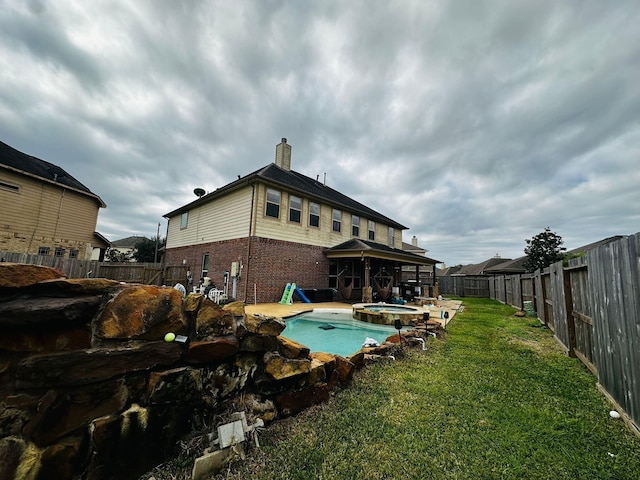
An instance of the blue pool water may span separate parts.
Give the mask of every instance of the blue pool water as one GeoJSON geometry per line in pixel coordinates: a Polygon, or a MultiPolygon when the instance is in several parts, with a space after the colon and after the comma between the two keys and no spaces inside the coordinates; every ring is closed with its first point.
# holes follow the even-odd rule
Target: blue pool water
{"type": "Polygon", "coordinates": [[[391,335],[398,333],[392,326],[371,324],[353,319],[351,310],[314,310],[314,311],[295,316],[286,320],[286,329],[280,334],[306,346],[313,352],[322,352],[344,356],[350,356],[361,348],[367,337],[372,338],[381,344],[391,335]],[[333,327],[326,329],[321,327],[333,327]]]}

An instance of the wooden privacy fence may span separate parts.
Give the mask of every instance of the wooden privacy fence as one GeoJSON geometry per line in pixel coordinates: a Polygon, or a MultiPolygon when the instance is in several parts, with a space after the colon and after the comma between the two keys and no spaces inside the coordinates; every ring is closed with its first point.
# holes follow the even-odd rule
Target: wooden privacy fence
{"type": "Polygon", "coordinates": [[[556,339],[566,350],[568,354],[579,358],[598,379],[598,388],[617,406],[629,427],[640,435],[640,233],[632,235],[588,251],[585,256],[569,260],[567,267],[559,262],[542,271],[537,271],[533,274],[489,277],[489,287],[490,297],[520,309],[524,308],[524,301],[533,301],[538,319],[552,330],[556,339]]]}
{"type": "Polygon", "coordinates": [[[0,258],[7,262],[39,265],[56,268],[64,272],[68,278],[106,278],[129,283],[138,283],[154,285],[165,285],[172,286],[177,283],[181,283],[186,286],[188,266],[184,265],[165,265],[158,263],[135,263],[131,262],[123,263],[90,261],[38,255],[6,252],[0,252],[0,258]]]}
{"type": "Polygon", "coordinates": [[[478,276],[452,275],[438,278],[439,291],[448,295],[453,295],[463,297],[476,297],[485,298],[489,297],[489,283],[486,276],[478,276]]]}

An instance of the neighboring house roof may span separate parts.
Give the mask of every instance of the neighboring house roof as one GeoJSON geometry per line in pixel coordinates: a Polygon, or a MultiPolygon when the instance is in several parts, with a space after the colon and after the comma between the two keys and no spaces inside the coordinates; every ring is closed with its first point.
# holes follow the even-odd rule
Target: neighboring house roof
{"type": "Polygon", "coordinates": [[[320,201],[324,203],[343,208],[355,214],[359,214],[369,219],[400,229],[408,228],[316,180],[291,170],[286,170],[272,163],[259,169],[196,200],[164,215],[166,219],[187,211],[199,205],[205,204],[249,184],[259,181],[299,193],[303,196],[320,201]]]}
{"type": "Polygon", "coordinates": [[[418,255],[425,255],[427,250],[423,248],[414,245],[403,241],[402,244],[402,249],[409,252],[414,253],[418,255]]]}
{"type": "MultiPolygon", "coordinates": [[[[484,270],[484,273],[493,275],[498,274],[509,274],[526,273],[526,269],[524,265],[528,257],[527,256],[523,256],[503,263],[498,264],[484,270]]],[[[580,253],[585,253],[591,250],[623,238],[622,234],[610,237],[564,252],[565,254],[569,253],[573,254],[580,253]]]]}
{"type": "Polygon", "coordinates": [[[149,239],[143,236],[131,236],[111,242],[111,246],[117,248],[125,248],[134,249],[136,244],[142,240],[150,241],[149,239]]]}
{"type": "Polygon", "coordinates": [[[523,266],[528,257],[524,256],[511,260],[507,260],[492,266],[485,269],[483,273],[492,275],[504,273],[509,274],[525,273],[527,269],[523,266]]]}
{"type": "Polygon", "coordinates": [[[410,252],[374,242],[355,238],[353,238],[340,244],[325,250],[326,258],[350,258],[355,256],[379,258],[395,260],[401,261],[407,263],[422,265],[433,265],[441,262],[422,255],[418,255],[410,252]]]}
{"type": "Polygon", "coordinates": [[[509,262],[512,260],[508,259],[493,257],[489,259],[477,264],[472,264],[463,266],[456,274],[463,275],[480,275],[484,274],[487,270],[494,266],[509,262]]]}
{"type": "Polygon", "coordinates": [[[0,165],[23,174],[36,177],[47,182],[67,187],[90,196],[96,199],[102,208],[107,206],[100,197],[92,192],[84,185],[60,167],[38,158],[19,151],[12,147],[0,141],[0,165]]]}
{"type": "Polygon", "coordinates": [[[112,246],[112,243],[105,237],[98,232],[94,232],[94,237],[106,247],[108,247],[112,246]]]}
{"type": "Polygon", "coordinates": [[[436,274],[436,275],[440,277],[445,276],[449,276],[457,273],[464,266],[460,265],[456,265],[454,266],[448,267],[441,269],[437,269],[436,274]]]}

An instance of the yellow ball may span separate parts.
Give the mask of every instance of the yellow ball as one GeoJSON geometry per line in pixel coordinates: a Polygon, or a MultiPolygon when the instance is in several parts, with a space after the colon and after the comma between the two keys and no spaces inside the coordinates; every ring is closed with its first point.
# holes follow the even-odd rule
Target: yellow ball
{"type": "Polygon", "coordinates": [[[176,336],[174,333],[170,332],[164,336],[165,343],[166,342],[172,342],[174,341],[176,336]]]}

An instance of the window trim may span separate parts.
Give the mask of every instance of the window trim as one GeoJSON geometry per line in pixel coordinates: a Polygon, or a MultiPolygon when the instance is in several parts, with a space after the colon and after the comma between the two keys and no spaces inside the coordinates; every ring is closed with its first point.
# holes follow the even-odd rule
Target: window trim
{"type": "Polygon", "coordinates": [[[321,206],[319,203],[313,202],[309,202],[309,227],[312,228],[318,228],[318,230],[321,226],[321,206]],[[317,225],[313,225],[312,218],[317,218],[317,225]],[[317,214],[313,213],[313,207],[316,206],[318,211],[317,214]]]}
{"type": "Polygon", "coordinates": [[[210,254],[211,253],[207,252],[203,254],[202,258],[201,271],[201,277],[204,278],[205,276],[209,276],[208,273],[210,269],[210,254]]]}
{"type": "Polygon", "coordinates": [[[332,211],[332,232],[336,233],[340,233],[342,232],[341,228],[342,224],[342,211],[334,208],[332,211]]]}
{"type": "Polygon", "coordinates": [[[389,226],[388,229],[388,238],[389,246],[394,247],[395,243],[395,230],[393,227],[389,226]]]}
{"type": "Polygon", "coordinates": [[[303,200],[302,198],[292,194],[289,194],[289,211],[288,222],[296,224],[301,224],[302,218],[302,210],[303,200]],[[299,208],[293,208],[293,199],[297,199],[299,204],[299,208]],[[297,220],[292,219],[292,213],[297,212],[298,216],[297,220]]]}
{"type": "Polygon", "coordinates": [[[373,241],[375,241],[375,232],[376,226],[375,221],[369,220],[368,223],[368,240],[373,241]]]}
{"type": "Polygon", "coordinates": [[[352,237],[359,238],[360,224],[360,217],[352,214],[352,232],[351,230],[352,237]]]}
{"type": "Polygon", "coordinates": [[[51,250],[49,246],[40,246],[38,249],[38,255],[41,256],[50,256],[50,252],[51,250]]]}
{"type": "Polygon", "coordinates": [[[188,212],[183,212],[181,215],[180,229],[183,230],[187,228],[188,226],[188,222],[189,212],[187,211],[188,212]]]}
{"type": "Polygon", "coordinates": [[[265,194],[265,205],[264,216],[268,218],[276,219],[280,219],[280,214],[282,199],[282,192],[279,190],[267,187],[265,194]],[[269,200],[269,196],[270,192],[273,193],[277,193],[278,198],[277,199],[278,203],[277,204],[269,200]],[[270,209],[270,205],[277,207],[277,215],[273,215],[269,213],[270,209]]]}

